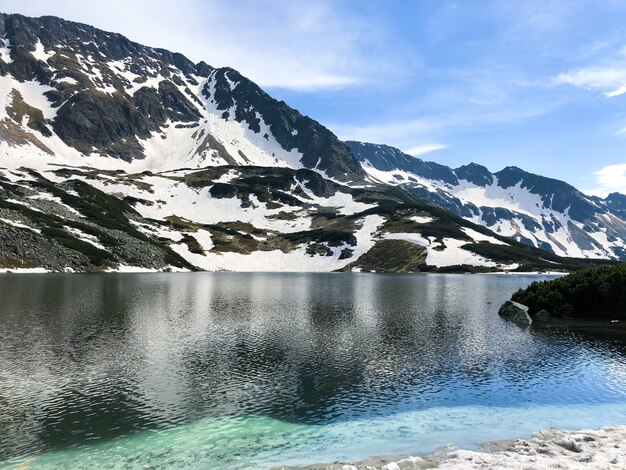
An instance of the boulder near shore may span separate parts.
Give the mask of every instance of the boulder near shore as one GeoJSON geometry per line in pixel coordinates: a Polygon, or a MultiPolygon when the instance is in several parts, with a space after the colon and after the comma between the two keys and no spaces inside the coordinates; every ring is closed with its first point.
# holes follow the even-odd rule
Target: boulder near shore
{"type": "Polygon", "coordinates": [[[532,320],[528,312],[528,307],[520,303],[513,301],[509,300],[504,303],[500,308],[498,312],[501,317],[511,321],[515,323],[526,325],[532,324],[532,320]]]}

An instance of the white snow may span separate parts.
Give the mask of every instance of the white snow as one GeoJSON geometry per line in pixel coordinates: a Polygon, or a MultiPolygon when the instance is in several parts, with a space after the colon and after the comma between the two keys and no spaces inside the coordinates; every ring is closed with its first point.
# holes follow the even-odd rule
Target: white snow
{"type": "Polygon", "coordinates": [[[470,469],[537,469],[558,468],[571,470],[586,469],[590,470],[595,469],[626,468],[626,446],[623,445],[626,440],[626,426],[603,427],[596,430],[568,431],[556,429],[534,433],[530,439],[517,439],[510,443],[502,443],[504,449],[491,452],[481,452],[466,450],[451,451],[437,468],[445,470],[470,469]]]}
{"type": "Polygon", "coordinates": [[[497,263],[462,248],[460,247],[468,243],[467,241],[448,238],[444,238],[443,242],[445,249],[441,251],[432,249],[429,249],[427,263],[437,266],[449,266],[462,264],[476,266],[496,267],[497,263]]]}
{"type": "Polygon", "coordinates": [[[45,63],[47,63],[48,59],[54,55],[56,53],[52,52],[46,52],[44,47],[40,40],[39,39],[35,45],[35,51],[31,51],[30,53],[35,57],[35,59],[39,60],[45,63]]]}
{"type": "Polygon", "coordinates": [[[51,195],[47,193],[42,192],[35,195],[29,196],[28,195],[28,199],[35,200],[39,200],[37,199],[53,202],[61,206],[66,210],[71,213],[79,217],[82,217],[82,214],[72,207],[65,204],[59,197],[51,195]]]}
{"type": "Polygon", "coordinates": [[[370,470],[389,470],[434,468],[444,470],[541,470],[546,469],[579,470],[595,470],[626,469],[626,426],[622,425],[575,431],[556,429],[536,432],[529,438],[520,438],[511,440],[494,442],[487,445],[485,450],[481,451],[444,447],[422,457],[374,457],[354,464],[316,465],[310,466],[311,470],[320,470],[324,468],[340,468],[344,470],[355,470],[360,467],[370,470]]]}
{"type": "Polygon", "coordinates": [[[436,219],[430,216],[412,216],[408,218],[420,224],[427,224],[432,222],[436,219]]]}
{"type": "Polygon", "coordinates": [[[403,240],[411,242],[424,247],[427,249],[427,255],[426,264],[434,266],[441,267],[457,265],[464,265],[494,267],[498,266],[497,263],[462,248],[461,247],[469,242],[465,240],[460,240],[449,238],[443,238],[444,250],[436,249],[442,247],[441,243],[431,239],[427,239],[416,233],[384,233],[381,238],[386,239],[403,240]]]}
{"type": "Polygon", "coordinates": [[[505,189],[498,186],[497,177],[494,177],[494,182],[486,187],[478,186],[465,180],[460,180],[460,185],[452,187],[451,194],[464,201],[470,202],[477,206],[498,207],[504,208],[534,217],[540,211],[544,210],[543,202],[540,196],[529,192],[527,189],[521,187],[521,182],[514,186],[505,189]]]}
{"type": "Polygon", "coordinates": [[[208,230],[200,229],[195,232],[191,234],[203,248],[206,252],[207,251],[211,250],[214,246],[211,236],[211,234],[208,230]]]}
{"type": "Polygon", "coordinates": [[[128,80],[129,84],[125,91],[129,95],[133,95],[140,89],[145,87],[157,89],[160,82],[164,80],[164,77],[159,75],[154,76],[142,77],[139,75],[135,74],[129,70],[124,69],[125,65],[122,61],[108,62],[109,67],[118,75],[128,80]],[[139,78],[140,80],[136,81],[134,80],[139,78]]]}
{"type": "Polygon", "coordinates": [[[412,173],[397,169],[390,171],[384,171],[376,168],[368,161],[367,161],[362,164],[363,168],[373,181],[378,182],[395,185],[402,184],[411,184],[424,187],[431,192],[436,192],[443,183],[441,182],[435,182],[412,173]]]}
{"type": "MultiPolygon", "coordinates": [[[[239,165],[302,168],[302,154],[296,149],[285,150],[276,140],[267,124],[257,111],[260,132],[251,131],[246,122],[238,123],[234,119],[237,102],[228,111],[230,118],[221,118],[225,110],[218,110],[214,101],[216,71],[207,78],[194,77],[199,84],[194,84],[178,70],[170,68],[173,75],[181,79],[184,84],[175,86],[184,94],[187,86],[203,104],[190,100],[202,116],[198,126],[190,128],[188,123],[170,121],[148,138],[141,141],[146,157],[130,163],[98,154],[82,155],[55,136],[45,137],[32,129],[23,128],[53,152],[52,156],[30,144],[19,145],[0,140],[0,157],[8,168],[15,169],[22,166],[46,172],[53,164],[89,167],[107,170],[123,170],[131,174],[151,169],[154,173],[186,168],[194,169],[231,162],[230,158],[221,158],[214,146],[207,148],[207,136],[211,135],[239,165]],[[208,100],[201,92],[206,84],[210,95],[208,100]]],[[[152,206],[139,204],[135,207],[143,216],[162,219],[168,216],[179,216],[197,223],[246,222],[259,228],[285,233],[311,229],[311,209],[284,206],[277,209],[269,209],[252,196],[252,207],[242,208],[240,199],[215,199],[210,196],[209,188],[193,189],[166,177],[174,173],[140,178],[152,186],[153,194],[114,177],[86,181],[109,193],[118,192],[155,202],[152,206]]],[[[456,187],[441,181],[425,179],[409,172],[376,170],[368,161],[362,164],[371,181],[420,186],[432,192],[445,191],[467,203],[479,206],[502,207],[522,215],[529,215],[540,223],[542,218],[558,220],[562,227],[549,235],[542,230],[536,232],[526,229],[520,218],[500,221],[492,228],[504,236],[522,236],[538,243],[549,243],[558,255],[604,258],[615,247],[626,247],[626,241],[610,241],[606,231],[587,233],[603,247],[584,251],[573,241],[568,224],[582,228],[582,224],[572,221],[567,212],[557,213],[544,207],[540,197],[517,185],[506,189],[497,186],[497,181],[484,188],[462,180],[456,187]]],[[[158,60],[147,58],[151,66],[140,65],[147,80],[143,83],[134,82],[140,76],[129,71],[130,57],[97,65],[94,57],[76,54],[79,64],[101,91],[111,93],[116,90],[104,77],[108,69],[128,82],[126,92],[131,95],[142,87],[158,88],[159,82],[166,79],[160,72],[158,60]]],[[[7,117],[6,109],[13,89],[19,91],[26,103],[42,111],[46,119],[54,120],[57,111],[43,94],[53,88],[34,81],[21,83],[7,75],[0,78],[0,119],[7,117]]],[[[427,247],[429,264],[444,266],[463,263],[490,267],[495,264],[460,247],[467,241],[446,239],[444,251],[435,250],[436,243],[414,234],[387,234],[395,236],[404,235],[427,247]]],[[[307,196],[304,202],[335,209],[342,215],[354,214],[377,206],[355,201],[349,193],[340,191],[328,198],[317,197],[303,184],[299,184],[307,196]]],[[[258,258],[258,266],[273,262],[278,266],[285,253],[264,252],[250,256],[258,258]],[[264,260],[271,253],[276,261],[264,260]]],[[[181,233],[163,228],[144,228],[139,229],[170,239],[174,242],[180,241],[181,233]]],[[[501,245],[506,243],[466,227],[465,233],[477,242],[484,241],[501,245]]],[[[45,62],[55,53],[52,49],[47,51],[39,40],[32,55],[45,62]]],[[[213,246],[210,233],[201,231],[192,233],[207,251],[213,246]]],[[[6,39],[0,49],[0,60],[9,61],[10,44],[6,39]]],[[[425,215],[410,217],[415,223],[426,224],[433,222],[435,218],[425,215]]],[[[213,253],[209,265],[220,268],[231,254],[225,254],[216,262],[213,253]]],[[[217,182],[229,182],[239,174],[235,169],[220,178],[217,182]]],[[[338,249],[332,248],[335,255],[326,261],[337,266],[338,249]]],[[[238,86],[227,72],[225,78],[232,90],[238,86]]],[[[63,77],[58,82],[77,84],[75,78],[63,77]]],[[[60,182],[64,179],[47,173],[51,181],[60,182]]],[[[478,215],[470,219],[477,223],[484,223],[478,215]]],[[[186,250],[186,245],[178,244],[176,250],[186,250]]],[[[371,235],[368,243],[374,243],[376,236],[371,235]]],[[[184,254],[191,259],[202,255],[184,254]]],[[[309,261],[317,266],[321,261],[309,261]]]]}
{"type": "MultiPolygon", "coordinates": [[[[191,170],[180,170],[153,175],[137,175],[133,176],[148,186],[129,184],[124,175],[90,179],[80,176],[75,176],[108,193],[120,193],[153,202],[149,204],[136,203],[135,208],[143,217],[162,220],[172,215],[199,224],[217,224],[225,222],[243,222],[264,230],[286,233],[311,229],[311,214],[317,211],[316,206],[335,209],[342,214],[354,214],[376,206],[355,201],[350,194],[339,191],[327,198],[317,196],[306,187],[307,182],[293,181],[292,191],[302,190],[306,196],[302,198],[304,204],[313,204],[315,208],[309,209],[296,206],[285,206],[275,209],[269,209],[254,196],[250,196],[251,207],[243,207],[240,198],[213,198],[210,193],[211,186],[200,188],[191,188],[177,179],[191,170]],[[283,217],[285,213],[290,214],[288,218],[283,217]]],[[[461,248],[468,240],[444,239],[445,249],[441,251],[442,243],[427,239],[417,233],[377,233],[385,218],[371,215],[360,220],[363,225],[356,233],[357,242],[352,258],[338,260],[341,251],[349,246],[330,247],[333,256],[312,256],[306,253],[307,246],[303,244],[287,254],[279,250],[269,251],[257,251],[250,254],[210,252],[214,246],[211,233],[203,229],[188,232],[204,249],[204,254],[191,253],[186,244],[182,242],[183,233],[171,229],[133,221],[136,227],[146,233],[170,239],[172,249],[193,264],[205,270],[264,271],[330,271],[338,269],[353,261],[366,252],[380,239],[403,239],[427,248],[427,264],[440,267],[462,264],[512,269],[518,266],[502,266],[461,248]]],[[[465,231],[473,240],[504,244],[496,239],[466,227],[465,231]]],[[[229,182],[241,173],[236,169],[232,169],[218,178],[219,182],[229,182]]],[[[97,246],[97,240],[77,231],[72,231],[80,238],[97,246]]],[[[415,215],[412,220],[430,224],[434,219],[424,215],[415,215]]],[[[46,193],[35,197],[56,199],[46,193]]]]}
{"type": "Polygon", "coordinates": [[[199,143],[192,137],[198,130],[198,128],[176,128],[176,124],[169,119],[164,125],[161,131],[153,132],[152,136],[146,140],[141,142],[144,148],[145,154],[153,158],[146,158],[140,168],[155,171],[184,167],[189,166],[200,166],[198,162],[192,161],[199,143]]]}
{"type": "Polygon", "coordinates": [[[3,44],[0,48],[0,60],[4,61],[7,65],[13,62],[13,59],[11,58],[10,51],[11,46],[10,41],[7,37],[3,39],[3,44]]]}
{"type": "Polygon", "coordinates": [[[103,245],[99,243],[98,238],[90,234],[84,232],[76,228],[72,227],[67,227],[66,225],[65,230],[71,233],[77,238],[98,248],[103,250],[107,250],[103,245]]]}
{"type": "Polygon", "coordinates": [[[7,116],[6,107],[12,104],[13,98],[11,91],[15,89],[19,92],[26,103],[33,107],[41,110],[45,119],[53,119],[56,114],[56,109],[52,107],[51,103],[43,93],[55,89],[47,85],[43,85],[36,81],[30,81],[20,82],[16,80],[9,75],[0,76],[0,119],[7,116]]]}
{"type": "MultiPolygon", "coordinates": [[[[460,200],[462,204],[472,204],[477,207],[502,208],[519,215],[510,220],[502,219],[488,228],[504,236],[515,238],[523,237],[534,242],[538,247],[543,243],[549,244],[557,255],[563,256],[587,258],[604,258],[615,256],[615,250],[626,246],[626,240],[609,240],[604,230],[592,232],[586,231],[587,235],[596,241],[599,246],[589,249],[580,247],[573,238],[568,224],[572,224],[582,229],[583,223],[572,220],[569,214],[569,208],[562,212],[548,209],[540,196],[522,187],[522,181],[509,188],[500,187],[496,176],[492,183],[483,187],[461,179],[456,186],[440,181],[427,179],[411,173],[399,170],[383,171],[376,169],[368,160],[361,164],[371,181],[397,185],[405,185],[423,188],[432,193],[447,194],[460,200]],[[523,225],[522,216],[532,217],[541,227],[544,220],[549,221],[556,220],[561,226],[553,233],[549,233],[542,228],[530,230],[523,225]]],[[[467,219],[477,224],[486,225],[482,218],[482,212],[467,219]]],[[[496,239],[473,238],[477,241],[488,241],[502,244],[496,239]]]]}
{"type": "Polygon", "coordinates": [[[150,273],[161,272],[157,269],[147,268],[133,266],[123,265],[121,264],[116,267],[118,268],[113,268],[107,269],[107,272],[128,273],[150,273]]]}
{"type": "Polygon", "coordinates": [[[40,233],[42,232],[38,229],[34,228],[24,224],[18,221],[12,220],[13,219],[0,218],[0,222],[1,221],[7,224],[15,227],[27,229],[32,231],[36,233],[40,233]]]}
{"type": "Polygon", "coordinates": [[[224,76],[227,81],[227,82],[229,85],[230,90],[232,91],[236,88],[239,83],[240,82],[235,82],[229,78],[228,73],[225,73],[224,76]]]}
{"type": "Polygon", "coordinates": [[[31,205],[25,203],[25,202],[15,199],[11,198],[7,198],[6,201],[14,204],[18,204],[27,208],[35,211],[42,212],[41,210],[31,205]]]}
{"type": "Polygon", "coordinates": [[[318,197],[308,188],[306,186],[307,181],[301,182],[297,181],[300,187],[310,200],[313,203],[328,207],[335,207],[339,208],[339,213],[343,215],[358,213],[377,206],[377,204],[370,204],[359,202],[354,200],[351,194],[338,191],[333,195],[328,197],[318,197]]]}
{"type": "MultiPolygon", "coordinates": [[[[489,228],[504,236],[513,237],[520,236],[535,241],[536,247],[541,242],[548,243],[556,254],[562,256],[589,258],[605,258],[612,255],[612,246],[621,246],[624,242],[616,241],[610,242],[602,231],[598,232],[586,232],[589,236],[598,242],[603,248],[583,249],[575,243],[569,228],[569,224],[573,224],[582,230],[583,224],[571,219],[567,210],[563,213],[545,208],[539,196],[521,188],[521,183],[511,188],[503,189],[495,186],[496,182],[492,185],[485,188],[475,186],[465,181],[463,185],[452,191],[453,195],[478,206],[502,207],[520,214],[528,215],[534,219],[541,225],[543,220],[551,221],[557,221],[560,226],[554,233],[548,233],[541,229],[531,231],[525,227],[521,218],[515,217],[510,220],[501,220],[489,228]]],[[[476,223],[484,223],[480,217],[469,219],[476,223]]]]}
{"type": "Polygon", "coordinates": [[[486,241],[492,244],[501,245],[508,245],[508,244],[492,236],[488,236],[468,227],[463,227],[462,230],[476,242],[486,241]]]}
{"type": "Polygon", "coordinates": [[[232,169],[226,173],[222,175],[217,179],[213,181],[216,183],[229,183],[240,175],[240,172],[236,170],[232,169]]]}
{"type": "Polygon", "coordinates": [[[206,256],[190,253],[186,245],[182,244],[170,246],[176,251],[187,259],[193,264],[203,269],[211,271],[225,271],[229,270],[247,272],[279,271],[288,272],[315,272],[332,271],[340,268],[353,261],[371,248],[374,244],[373,235],[384,221],[383,217],[376,215],[369,215],[360,221],[362,227],[354,233],[357,240],[353,256],[348,259],[338,260],[339,255],[343,247],[333,247],[333,256],[313,256],[306,254],[306,246],[301,247],[288,253],[284,253],[280,250],[268,251],[256,251],[247,255],[232,252],[218,253],[206,253],[206,256]]]}
{"type": "Polygon", "coordinates": [[[44,268],[0,268],[0,273],[26,274],[41,274],[51,272],[44,268]]]}
{"type": "Polygon", "coordinates": [[[90,54],[86,57],[81,54],[75,54],[75,57],[79,64],[82,70],[98,88],[102,92],[111,94],[117,91],[115,87],[110,84],[104,77],[100,68],[101,67],[106,67],[106,65],[101,65],[99,62],[95,61],[90,54]]]}
{"type": "MultiPolygon", "coordinates": [[[[285,206],[275,209],[267,209],[264,203],[259,202],[253,194],[250,198],[252,207],[243,208],[239,198],[212,198],[209,187],[193,189],[180,182],[167,178],[166,173],[161,176],[144,176],[141,181],[150,185],[154,194],[134,186],[115,181],[84,180],[107,193],[121,192],[141,199],[156,200],[152,205],[137,204],[136,208],[143,217],[162,219],[169,216],[176,216],[202,224],[214,224],[222,222],[247,222],[258,228],[286,233],[310,229],[311,220],[308,211],[298,207],[285,206]],[[276,218],[277,215],[285,212],[291,213],[293,217],[288,220],[276,218]]],[[[341,214],[351,214],[359,212],[375,206],[355,201],[349,193],[338,192],[329,198],[320,198],[307,191],[316,204],[326,207],[337,207],[341,214]]],[[[228,182],[238,175],[237,170],[232,170],[218,180],[228,182]]]]}
{"type": "Polygon", "coordinates": [[[64,77],[57,79],[57,82],[62,83],[67,83],[71,85],[77,85],[79,82],[75,79],[71,77],[64,77]]]}
{"type": "Polygon", "coordinates": [[[287,151],[277,142],[268,126],[260,115],[256,115],[260,122],[260,132],[256,133],[249,129],[247,122],[240,123],[234,120],[236,103],[228,112],[230,116],[228,121],[222,118],[223,110],[218,110],[213,100],[215,90],[214,73],[201,83],[196,93],[206,106],[203,111],[206,121],[202,128],[217,139],[232,157],[242,164],[252,164],[263,166],[286,166],[297,169],[303,167],[301,162],[302,154],[295,149],[287,151]],[[207,99],[200,92],[206,83],[211,98],[207,99]],[[239,152],[243,153],[250,162],[248,163],[241,157],[239,152]]]}

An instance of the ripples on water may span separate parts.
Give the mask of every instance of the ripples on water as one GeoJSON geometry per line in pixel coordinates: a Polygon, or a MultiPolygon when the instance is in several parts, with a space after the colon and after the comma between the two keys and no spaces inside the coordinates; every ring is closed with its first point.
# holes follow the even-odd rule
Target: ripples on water
{"type": "Polygon", "coordinates": [[[79,466],[131,467],[135,465],[245,467],[282,462],[354,458],[387,451],[408,452],[466,439],[468,432],[493,438],[493,432],[514,435],[542,426],[626,421],[626,346],[621,338],[585,336],[565,331],[522,329],[497,317],[497,307],[519,287],[526,285],[537,277],[462,275],[273,274],[153,274],[149,275],[25,275],[0,277],[0,460],[26,458],[32,467],[79,466]]]}

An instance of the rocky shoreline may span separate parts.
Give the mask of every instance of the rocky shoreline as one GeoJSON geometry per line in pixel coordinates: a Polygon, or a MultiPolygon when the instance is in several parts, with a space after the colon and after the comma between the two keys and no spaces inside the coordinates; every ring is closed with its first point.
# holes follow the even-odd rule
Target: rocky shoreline
{"type": "Polygon", "coordinates": [[[522,438],[492,442],[484,445],[482,451],[477,451],[444,447],[432,453],[420,456],[379,456],[356,462],[339,462],[309,465],[304,467],[282,466],[272,470],[400,470],[433,468],[451,470],[482,469],[504,470],[559,469],[615,469],[626,468],[626,425],[621,425],[574,431],[570,430],[554,429],[536,432],[529,438],[522,438]]]}

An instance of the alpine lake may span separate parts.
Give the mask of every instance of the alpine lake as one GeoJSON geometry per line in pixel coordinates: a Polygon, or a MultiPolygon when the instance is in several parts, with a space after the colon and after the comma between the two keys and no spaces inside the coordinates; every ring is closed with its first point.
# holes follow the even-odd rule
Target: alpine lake
{"type": "Polygon", "coordinates": [[[476,448],[481,442],[520,436],[548,427],[577,428],[626,423],[626,336],[605,330],[532,326],[524,328],[500,318],[496,310],[516,289],[551,276],[513,275],[286,273],[166,273],[162,274],[2,274],[0,278],[0,467],[42,469],[157,468],[266,469],[282,464],[299,465],[338,460],[356,460],[383,454],[420,454],[448,445],[476,448]]]}

